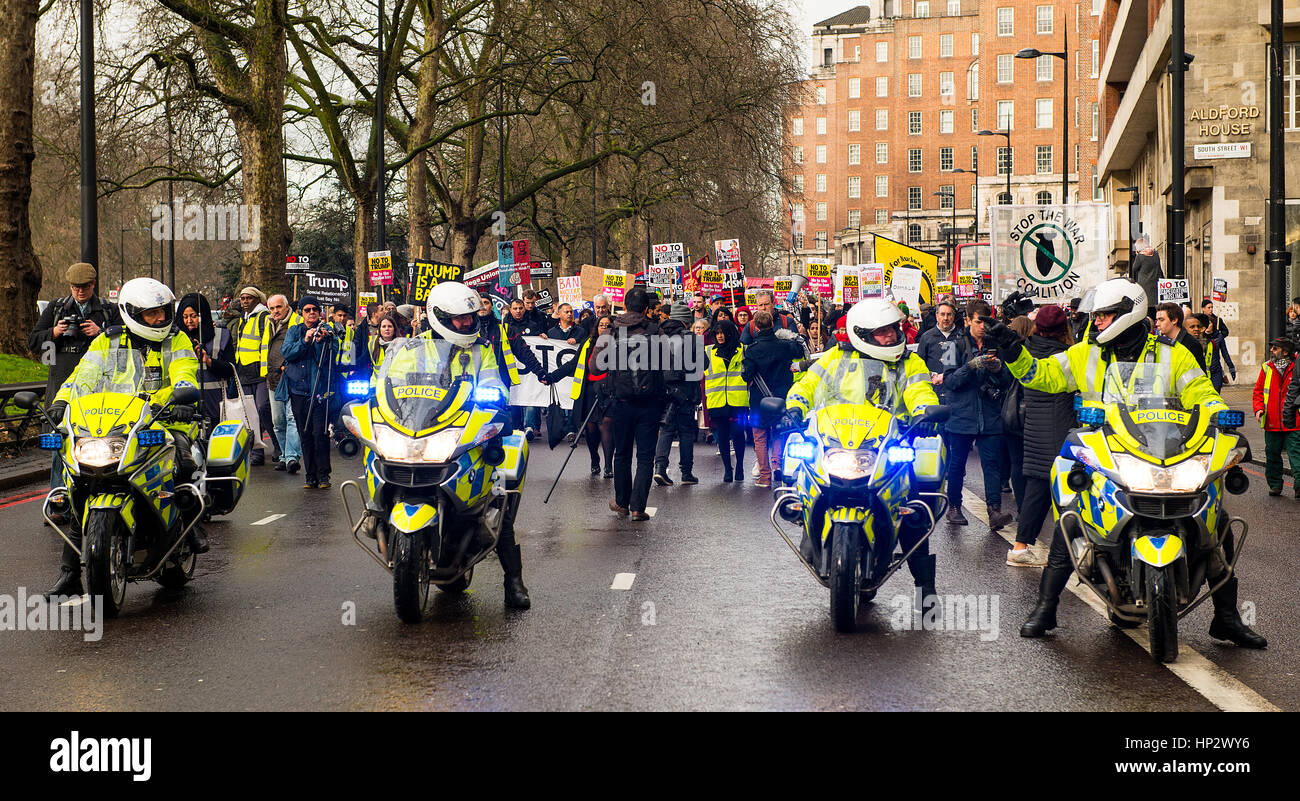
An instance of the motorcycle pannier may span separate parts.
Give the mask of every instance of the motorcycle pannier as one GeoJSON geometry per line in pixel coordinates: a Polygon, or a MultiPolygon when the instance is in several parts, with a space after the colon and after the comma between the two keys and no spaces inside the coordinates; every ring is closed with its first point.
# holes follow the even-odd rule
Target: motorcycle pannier
{"type": "Polygon", "coordinates": [[[921,491],[930,492],[937,491],[943,482],[945,474],[946,453],[941,436],[916,437],[912,443],[915,456],[913,464],[913,471],[921,491]]]}

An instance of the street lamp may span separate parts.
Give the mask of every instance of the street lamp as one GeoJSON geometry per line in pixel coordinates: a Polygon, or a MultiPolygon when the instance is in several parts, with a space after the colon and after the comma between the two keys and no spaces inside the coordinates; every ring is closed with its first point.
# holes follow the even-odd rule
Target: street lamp
{"type": "Polygon", "coordinates": [[[952,272],[956,245],[956,195],[955,190],[951,192],[943,191],[934,192],[933,195],[942,198],[947,198],[951,201],[952,217],[952,221],[949,233],[949,246],[947,262],[947,267],[950,273],[952,272]]]}
{"type": "Polygon", "coordinates": [[[975,178],[973,203],[974,207],[974,237],[973,241],[979,241],[979,227],[980,221],[978,197],[978,185],[979,177],[978,160],[975,160],[973,169],[969,170],[961,168],[952,169],[952,173],[973,174],[975,178]]]}
{"type": "MultiPolygon", "coordinates": [[[[1006,183],[1006,189],[1007,203],[1011,204],[1011,176],[1013,164],[1013,154],[1010,141],[1010,135],[1009,131],[994,131],[985,129],[977,132],[978,136],[991,136],[995,135],[1002,136],[1007,139],[1008,155],[1008,167],[1006,183]]],[[[1000,166],[995,163],[995,170],[1000,166]]]]}
{"type": "MultiPolygon", "coordinates": [[[[1059,58],[1063,61],[1063,109],[1062,120],[1062,204],[1068,203],[1068,163],[1069,159],[1068,138],[1069,121],[1068,80],[1068,50],[1057,52],[1045,52],[1032,48],[1023,48],[1014,55],[1016,59],[1036,59],[1042,56],[1049,56],[1059,58]]],[[[1063,21],[1063,32],[1068,48],[1068,37],[1066,33],[1067,24],[1063,21]]]]}
{"type": "Polygon", "coordinates": [[[596,157],[596,141],[599,136],[615,136],[622,135],[624,131],[617,129],[602,131],[592,129],[592,149],[593,163],[591,168],[592,172],[592,223],[591,227],[592,265],[597,266],[597,185],[595,155],[596,157]]]}

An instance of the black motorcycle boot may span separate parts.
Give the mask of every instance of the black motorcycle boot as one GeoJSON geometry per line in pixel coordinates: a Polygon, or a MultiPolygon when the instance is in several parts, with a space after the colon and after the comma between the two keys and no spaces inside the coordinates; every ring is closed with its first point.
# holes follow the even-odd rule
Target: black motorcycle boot
{"type": "Polygon", "coordinates": [[[1237,609],[1238,589],[1236,576],[1233,576],[1213,594],[1214,616],[1209,629],[1210,636],[1222,640],[1228,640],[1241,647],[1260,649],[1267,648],[1267,640],[1249,627],[1243,622],[1237,609]]]}
{"type": "Polygon", "coordinates": [[[1020,628],[1020,636],[1030,638],[1041,637],[1049,631],[1057,627],[1056,614],[1060,596],[1073,570],[1069,567],[1053,566],[1049,564],[1045,569],[1040,580],[1039,597],[1036,605],[1020,628]]]}
{"type": "Polygon", "coordinates": [[[730,453],[722,453],[721,456],[724,472],[722,481],[725,483],[731,483],[734,477],[730,453]]]}
{"type": "Polygon", "coordinates": [[[505,575],[504,586],[504,600],[507,607],[518,609],[530,609],[531,603],[528,591],[522,580],[522,563],[520,547],[512,544],[498,546],[498,557],[505,575]]]}
{"type": "Polygon", "coordinates": [[[911,555],[908,560],[908,567],[914,579],[915,585],[920,594],[921,608],[924,612],[927,598],[937,597],[936,583],[936,556],[932,554],[918,554],[911,555]]]}
{"type": "MultiPolygon", "coordinates": [[[[61,573],[59,578],[56,582],[45,594],[49,596],[53,595],[80,596],[84,594],[84,589],[81,577],[81,561],[75,550],[66,543],[63,547],[61,558],[61,573]]],[[[80,545],[79,535],[74,532],[71,538],[80,545]]]]}
{"type": "Polygon", "coordinates": [[[202,554],[207,553],[210,549],[209,543],[201,524],[196,524],[190,531],[188,535],[188,539],[191,550],[196,554],[202,554]]]}

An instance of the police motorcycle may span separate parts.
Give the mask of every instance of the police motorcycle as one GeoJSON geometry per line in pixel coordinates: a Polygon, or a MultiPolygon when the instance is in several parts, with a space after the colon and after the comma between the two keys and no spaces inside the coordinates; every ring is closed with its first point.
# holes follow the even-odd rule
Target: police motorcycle
{"type": "MultiPolygon", "coordinates": [[[[140,350],[125,347],[87,353],[78,372],[90,379],[72,378],[67,406],[61,422],[48,418],[55,430],[40,437],[40,448],[60,451],[63,475],[62,485],[49,491],[41,511],[45,520],[78,555],[85,566],[87,594],[103,598],[105,616],[116,617],[124,605],[127,583],[153,580],[168,588],[180,588],[193,577],[197,557],[188,535],[208,512],[223,513],[235,507],[246,483],[251,434],[239,421],[225,421],[214,430],[205,455],[197,439],[164,427],[163,423],[191,423],[198,415],[193,405],[201,400],[200,390],[189,386],[175,387],[169,402],[161,407],[152,406],[149,398],[161,385],[156,368],[146,366],[140,350]],[[54,512],[67,516],[71,529],[80,534],[81,547],[50,517],[54,512]]],[[[22,408],[35,408],[39,402],[34,393],[19,393],[14,402],[22,408]]]]}
{"type": "Polygon", "coordinates": [[[402,622],[419,623],[427,606],[430,584],[447,594],[461,594],[470,586],[476,565],[494,551],[509,504],[517,505],[522,494],[529,448],[522,435],[503,435],[508,419],[507,397],[501,385],[478,383],[479,367],[470,351],[445,340],[415,337],[392,344],[376,376],[371,397],[345,405],[340,422],[363,446],[364,473],[360,481],[344,481],[340,488],[354,541],[393,576],[394,603],[402,622]],[[351,490],[365,511],[355,516],[349,500],[351,490]],[[362,539],[362,534],[376,542],[373,548],[362,539]]]}
{"type": "MultiPolygon", "coordinates": [[[[948,407],[930,406],[921,415],[910,420],[886,370],[895,369],[872,359],[841,359],[818,385],[805,428],[792,430],[788,416],[777,426],[778,436],[787,434],[782,471],[785,485],[775,490],[770,522],[817,582],[830,590],[830,610],[833,626],[839,632],[854,632],[861,602],[871,602],[879,589],[929,537],[948,505],[942,489],[946,468],[946,452],[936,424],[948,417],[948,407]],[[911,515],[919,515],[926,531],[907,552],[897,556],[900,526],[911,515]],[[796,545],[780,521],[802,526],[802,545],[796,545]]],[[[766,398],[759,403],[762,413],[775,416],[784,410],[784,398],[766,398]]]]}
{"type": "Polygon", "coordinates": [[[1051,481],[1053,512],[1064,533],[1075,574],[1107,607],[1112,624],[1128,628],[1147,622],[1152,656],[1158,662],[1173,662],[1177,655],[1178,622],[1232,577],[1249,529],[1245,521],[1223,511],[1224,493],[1242,494],[1250,483],[1239,465],[1248,455],[1248,444],[1235,430],[1245,422],[1243,412],[1224,410],[1209,415],[1200,408],[1184,409],[1168,364],[1115,362],[1106,369],[1101,406],[1079,408],[1080,427],[1071,432],[1054,464],[1051,481]],[[1208,575],[1216,578],[1204,592],[1195,594],[1208,575]],[[1224,542],[1231,532],[1236,546],[1225,554],[1224,542]]]}

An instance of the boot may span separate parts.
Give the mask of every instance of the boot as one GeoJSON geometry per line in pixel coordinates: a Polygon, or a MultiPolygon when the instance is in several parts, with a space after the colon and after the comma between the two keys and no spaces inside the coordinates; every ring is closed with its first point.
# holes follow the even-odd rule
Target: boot
{"type": "Polygon", "coordinates": [[[1211,596],[1214,606],[1214,615],[1208,634],[1217,639],[1230,641],[1241,647],[1260,649],[1267,648],[1267,640],[1247,626],[1243,622],[1237,609],[1237,577],[1233,576],[1211,596]]]}
{"type": "Polygon", "coordinates": [[[723,462],[724,474],[722,479],[723,483],[731,483],[734,477],[730,455],[729,453],[723,453],[721,457],[723,462]]]}
{"type": "Polygon", "coordinates": [[[209,543],[203,530],[202,525],[196,524],[190,531],[188,535],[189,544],[192,551],[196,554],[202,554],[207,553],[210,549],[209,543]]]}
{"type": "Polygon", "coordinates": [[[908,558],[908,567],[913,576],[915,584],[920,593],[923,604],[926,598],[937,596],[935,581],[936,575],[936,556],[932,554],[922,554],[918,553],[908,558]]]}
{"type": "Polygon", "coordinates": [[[46,592],[46,596],[80,596],[84,594],[84,588],[82,582],[80,570],[69,570],[64,566],[57,582],[46,592]]]}
{"type": "Polygon", "coordinates": [[[989,526],[991,530],[996,530],[1001,528],[1014,520],[1011,514],[1003,512],[1000,506],[989,506],[988,513],[989,526]]]}
{"type": "MultiPolygon", "coordinates": [[[[1057,627],[1056,613],[1060,595],[1069,579],[1073,568],[1069,566],[1052,566],[1049,556],[1049,562],[1040,579],[1039,596],[1036,606],[1020,629],[1020,636],[1030,638],[1041,637],[1048,631],[1057,627]]],[[[1054,536],[1060,536],[1059,532],[1054,536]]]]}
{"type": "Polygon", "coordinates": [[[504,601],[506,606],[515,609],[528,609],[532,605],[527,589],[522,581],[522,563],[519,545],[508,545],[498,547],[498,557],[505,575],[504,586],[504,601]]]}
{"type": "Polygon", "coordinates": [[[738,454],[736,461],[734,480],[737,482],[743,482],[745,475],[742,458],[738,454]]]}
{"type": "Polygon", "coordinates": [[[962,513],[960,506],[951,506],[947,512],[945,518],[950,525],[954,525],[963,526],[968,525],[968,521],[962,513]]]}

